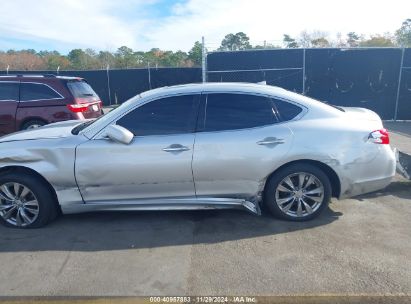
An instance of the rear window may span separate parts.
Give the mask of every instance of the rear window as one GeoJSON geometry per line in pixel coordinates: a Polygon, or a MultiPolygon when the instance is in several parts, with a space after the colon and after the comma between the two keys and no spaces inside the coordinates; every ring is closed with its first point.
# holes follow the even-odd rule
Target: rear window
{"type": "Polygon", "coordinates": [[[204,130],[208,132],[213,131],[244,129],[274,124],[277,120],[273,110],[271,99],[261,96],[241,94],[215,93],[217,94],[209,94],[207,98],[207,106],[205,116],[205,126],[204,130]]]}
{"type": "Polygon", "coordinates": [[[98,97],[98,96],[92,88],[87,82],[83,81],[76,81],[72,82],[68,82],[67,85],[70,91],[73,95],[75,98],[94,97],[98,97]]]}
{"type": "Polygon", "coordinates": [[[293,104],[284,101],[278,100],[274,100],[275,105],[277,109],[281,121],[287,121],[291,120],[297,116],[302,112],[301,108],[293,104]]]}

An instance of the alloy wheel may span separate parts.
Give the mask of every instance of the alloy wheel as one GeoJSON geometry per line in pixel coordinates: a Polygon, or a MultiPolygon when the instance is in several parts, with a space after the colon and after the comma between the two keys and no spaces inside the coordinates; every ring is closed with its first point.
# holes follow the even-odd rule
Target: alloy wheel
{"type": "Polygon", "coordinates": [[[312,174],[304,172],[298,172],[286,176],[278,185],[275,192],[275,197],[277,205],[282,212],[289,216],[299,218],[311,215],[312,214],[317,211],[323,202],[324,198],[324,186],[318,178],[312,174]]]}
{"type": "Polygon", "coordinates": [[[24,227],[30,225],[37,219],[39,212],[39,204],[37,199],[33,192],[26,186],[16,182],[9,182],[11,183],[6,183],[0,186],[0,216],[8,223],[14,226],[24,227]]]}

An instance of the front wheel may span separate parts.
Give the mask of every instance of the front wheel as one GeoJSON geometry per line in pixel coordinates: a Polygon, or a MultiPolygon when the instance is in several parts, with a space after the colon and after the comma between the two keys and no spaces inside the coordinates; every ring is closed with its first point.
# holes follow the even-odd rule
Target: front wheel
{"type": "Polygon", "coordinates": [[[11,172],[0,175],[0,221],[7,226],[18,228],[37,228],[45,225],[54,218],[57,210],[55,199],[50,190],[45,183],[33,175],[16,172],[11,172]]]}
{"type": "Polygon", "coordinates": [[[331,184],[326,174],[320,169],[309,164],[295,164],[280,170],[268,181],[264,197],[265,204],[273,215],[280,218],[293,221],[304,221],[312,219],[318,216],[329,203],[331,196],[331,184]]]}

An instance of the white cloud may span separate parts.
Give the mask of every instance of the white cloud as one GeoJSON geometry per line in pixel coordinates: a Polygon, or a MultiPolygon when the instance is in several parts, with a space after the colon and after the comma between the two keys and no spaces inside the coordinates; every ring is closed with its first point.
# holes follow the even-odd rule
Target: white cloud
{"type": "Polygon", "coordinates": [[[187,49],[192,45],[192,41],[201,39],[203,34],[211,47],[218,46],[226,33],[244,31],[253,41],[261,43],[265,40],[280,43],[285,32],[296,37],[302,30],[321,30],[333,35],[339,32],[345,34],[351,31],[370,35],[375,33],[394,32],[406,18],[410,18],[411,1],[392,0],[388,1],[364,0],[366,1],[350,0],[341,1],[317,0],[306,1],[302,0],[272,1],[268,0],[240,0],[236,1],[222,0],[191,0],[184,4],[179,4],[175,10],[175,15],[163,21],[158,28],[152,30],[148,33],[153,41],[161,46],[174,49],[178,48],[187,49]]]}
{"type": "MultiPolygon", "coordinates": [[[[128,20],[122,20],[120,17],[109,14],[116,9],[115,7],[116,1],[102,0],[89,0],[85,1],[75,0],[42,0],[34,1],[15,0],[11,1],[1,1],[0,6],[1,17],[0,18],[0,32],[3,37],[9,37],[21,40],[48,41],[54,44],[70,45],[74,47],[91,47],[103,49],[115,47],[125,44],[136,46],[138,43],[138,36],[135,35],[135,31],[139,29],[138,24],[129,24],[128,20]]],[[[148,1],[122,1],[122,3],[133,7],[137,11],[145,6],[148,1]]],[[[140,23],[141,27],[145,23],[140,23]]]]}
{"type": "Polygon", "coordinates": [[[389,1],[355,0],[336,1],[318,0],[305,1],[301,0],[274,1],[266,0],[190,0],[175,4],[171,10],[171,15],[164,17],[156,17],[151,14],[153,9],[150,5],[160,0],[39,0],[35,1],[15,0],[1,0],[0,5],[0,41],[5,41],[9,38],[25,40],[59,49],[68,49],[77,47],[114,50],[121,45],[127,45],[135,49],[147,50],[153,47],[175,50],[179,49],[186,50],[190,49],[194,42],[205,35],[207,44],[210,48],[217,47],[226,33],[242,31],[248,34],[254,42],[266,41],[281,43],[283,33],[287,33],[296,36],[303,30],[320,30],[334,35],[338,32],[345,34],[350,31],[367,34],[394,32],[409,15],[411,8],[411,1],[393,0],[389,1]]]}

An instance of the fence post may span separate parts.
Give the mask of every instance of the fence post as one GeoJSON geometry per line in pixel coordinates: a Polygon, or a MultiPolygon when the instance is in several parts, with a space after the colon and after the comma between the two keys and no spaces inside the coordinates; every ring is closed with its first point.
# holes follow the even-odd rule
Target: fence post
{"type": "Polygon", "coordinates": [[[110,107],[112,103],[111,98],[111,91],[110,84],[109,69],[109,64],[107,64],[106,69],[107,85],[108,90],[109,102],[110,107]]]}
{"type": "Polygon", "coordinates": [[[150,91],[152,89],[151,84],[151,74],[150,67],[150,63],[148,62],[147,66],[148,72],[148,77],[149,87],[150,91]]]}
{"type": "Polygon", "coordinates": [[[403,65],[404,56],[405,48],[402,48],[402,53],[401,58],[400,69],[399,74],[397,91],[395,107],[394,120],[395,121],[397,120],[398,112],[398,107],[400,94],[401,82],[402,75],[403,65]]]}
{"type": "Polygon", "coordinates": [[[204,35],[202,38],[202,82],[205,83],[206,81],[206,57],[205,42],[204,35]]]}
{"type": "Polygon", "coordinates": [[[302,94],[305,95],[305,90],[306,74],[306,50],[304,47],[303,52],[303,75],[302,90],[302,94]]]}

